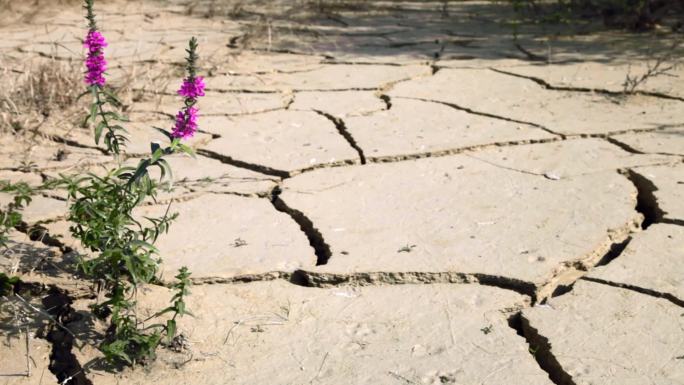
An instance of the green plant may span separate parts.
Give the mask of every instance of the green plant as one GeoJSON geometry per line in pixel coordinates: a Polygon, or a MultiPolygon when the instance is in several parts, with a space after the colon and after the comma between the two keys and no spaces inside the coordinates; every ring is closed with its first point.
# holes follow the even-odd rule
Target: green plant
{"type": "MultiPolygon", "coordinates": [[[[0,192],[12,195],[12,201],[2,210],[0,210],[0,247],[4,248],[8,247],[9,237],[10,231],[24,224],[21,212],[32,200],[32,196],[36,191],[45,186],[40,186],[36,188],[31,187],[26,182],[12,183],[8,181],[0,181],[0,192]]],[[[14,289],[21,281],[19,277],[0,272],[0,297],[4,297],[13,293],[14,289]]]]}
{"type": "Polygon", "coordinates": [[[9,276],[4,273],[0,273],[0,297],[4,297],[9,295],[13,293],[15,285],[21,282],[20,278],[15,276],[9,276]]]}
{"type": "MultiPolygon", "coordinates": [[[[164,336],[171,340],[176,334],[176,318],[186,314],[184,299],[188,292],[190,274],[185,267],[179,271],[171,306],[159,312],[155,316],[172,313],[172,317],[164,324],[144,325],[145,321],[139,319],[134,298],[140,285],[156,282],[160,261],[157,249],[154,245],[160,235],[166,232],[176,215],[170,214],[168,206],[164,216],[137,218],[134,211],[139,205],[147,200],[155,201],[160,188],[171,185],[172,171],[165,157],[175,153],[195,154],[181,140],[193,135],[197,128],[197,97],[203,95],[203,78],[196,76],[197,44],[193,37],[189,43],[187,63],[188,74],[179,93],[185,97],[184,106],[178,114],[173,132],[160,129],[170,139],[166,147],[152,142],[150,156],[139,161],[136,167],[119,165],[102,176],[91,174],[74,177],[62,176],[59,183],[66,189],[71,202],[68,219],[72,223],[70,231],[83,245],[95,253],[93,258],[79,261],[79,269],[88,277],[96,281],[105,292],[106,301],[92,306],[93,313],[100,318],[109,318],[110,325],[99,347],[107,362],[116,365],[121,363],[131,365],[154,358],[156,350],[164,336]],[[157,181],[150,176],[151,168],[159,168],[160,176],[157,181]]],[[[88,51],[85,78],[92,101],[86,121],[94,125],[94,140],[98,145],[103,132],[105,147],[119,162],[127,140],[126,130],[119,124],[128,120],[116,111],[120,104],[113,90],[106,87],[104,49],[107,44],[97,28],[93,11],[93,0],[85,0],[89,30],[84,43],[88,51]]]]}
{"type": "Polygon", "coordinates": [[[13,184],[7,181],[0,181],[0,192],[13,195],[12,200],[4,210],[0,210],[0,247],[6,247],[9,240],[8,235],[11,230],[22,224],[22,217],[21,212],[26,205],[30,204],[32,197],[36,190],[24,182],[21,182],[13,184]]]}

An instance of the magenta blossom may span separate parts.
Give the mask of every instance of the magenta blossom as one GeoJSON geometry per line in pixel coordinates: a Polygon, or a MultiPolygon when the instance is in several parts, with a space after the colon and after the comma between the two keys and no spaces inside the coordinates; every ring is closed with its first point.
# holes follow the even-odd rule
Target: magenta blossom
{"type": "Polygon", "coordinates": [[[103,48],[107,46],[107,44],[103,36],[99,31],[95,30],[88,31],[88,33],[84,42],[84,45],[90,52],[94,53],[98,52],[102,52],[103,48]]]}
{"type": "Polygon", "coordinates": [[[186,98],[193,99],[197,99],[197,97],[205,95],[204,90],[205,86],[203,77],[199,76],[194,78],[188,78],[184,79],[183,83],[178,91],[178,94],[186,98]]]}
{"type": "Polygon", "coordinates": [[[176,116],[176,123],[171,134],[174,138],[186,139],[192,137],[196,131],[198,127],[197,121],[198,117],[199,110],[194,107],[187,107],[187,108],[178,112],[176,116]]]}
{"type": "Polygon", "coordinates": [[[90,30],[84,42],[84,46],[88,49],[87,57],[85,62],[86,68],[85,83],[91,86],[95,85],[99,86],[103,86],[105,83],[104,73],[106,70],[107,63],[103,54],[103,49],[108,45],[101,33],[95,30],[90,30]]]}

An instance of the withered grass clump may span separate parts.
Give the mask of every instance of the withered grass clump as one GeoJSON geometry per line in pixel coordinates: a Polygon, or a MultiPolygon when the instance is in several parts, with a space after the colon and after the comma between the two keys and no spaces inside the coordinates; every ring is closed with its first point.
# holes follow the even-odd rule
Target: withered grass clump
{"type": "Polygon", "coordinates": [[[24,133],[35,132],[46,119],[51,116],[67,115],[71,112],[82,90],[81,71],[75,70],[76,64],[53,59],[23,68],[11,68],[7,66],[0,66],[0,80],[4,86],[0,90],[0,133],[24,133]]]}

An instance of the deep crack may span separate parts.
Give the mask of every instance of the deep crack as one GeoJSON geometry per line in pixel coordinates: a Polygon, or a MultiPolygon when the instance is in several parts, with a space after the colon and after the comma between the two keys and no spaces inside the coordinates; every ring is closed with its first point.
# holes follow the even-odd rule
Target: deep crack
{"type": "Polygon", "coordinates": [[[649,179],[629,168],[625,173],[627,177],[634,185],[637,190],[637,201],[636,210],[644,215],[644,219],[641,225],[642,229],[647,229],[651,224],[659,222],[662,220],[664,212],[660,208],[658,202],[654,194],[658,189],[649,179]]]}
{"type": "Polygon", "coordinates": [[[333,116],[333,115],[320,110],[312,110],[315,112],[331,121],[335,126],[337,130],[344,138],[351,147],[356,150],[359,156],[361,164],[366,164],[366,158],[362,148],[359,146],[351,134],[348,130],[345,123],[343,119],[333,116]]]}
{"type": "Polygon", "coordinates": [[[316,264],[317,266],[327,264],[332,254],[330,247],[325,241],[319,230],[314,226],[312,221],[304,214],[301,211],[291,208],[279,197],[280,193],[280,189],[277,187],[272,191],[271,202],[275,208],[275,209],[288,215],[299,225],[301,230],[307,237],[311,246],[314,250],[317,259],[316,264]]]}
{"type": "Polygon", "coordinates": [[[529,346],[529,351],[532,355],[542,370],[547,373],[551,381],[557,385],[576,385],[571,375],[564,370],[551,350],[551,345],[548,339],[539,333],[539,331],[530,325],[529,321],[523,316],[521,312],[517,312],[508,319],[509,326],[516,331],[518,335],[524,338],[529,346]]]}
{"type": "MultiPolygon", "coordinates": [[[[50,356],[49,370],[56,376],[60,385],[92,385],[92,383],[85,375],[83,368],[72,351],[75,338],[72,333],[55,324],[51,324],[50,329],[46,337],[47,341],[52,344],[52,350],[50,356]]],[[[48,312],[52,316],[64,326],[79,320],[80,315],[71,307],[72,301],[67,295],[52,287],[47,296],[42,299],[43,306],[48,312]]]]}

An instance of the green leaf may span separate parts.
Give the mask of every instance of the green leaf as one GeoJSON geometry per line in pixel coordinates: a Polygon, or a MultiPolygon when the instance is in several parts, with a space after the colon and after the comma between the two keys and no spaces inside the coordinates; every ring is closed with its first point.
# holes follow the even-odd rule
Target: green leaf
{"type": "Polygon", "coordinates": [[[171,319],[167,321],[167,329],[166,331],[169,342],[175,337],[176,331],[176,324],[175,320],[171,319]]]}
{"type": "Polygon", "coordinates": [[[181,152],[185,153],[189,155],[193,158],[196,158],[196,155],[194,150],[190,147],[184,144],[180,143],[179,142],[178,147],[181,151],[181,152]]]}
{"type": "Polygon", "coordinates": [[[170,187],[171,187],[171,183],[173,179],[173,175],[172,170],[168,162],[164,159],[160,159],[157,163],[161,170],[160,183],[164,180],[164,176],[168,174],[169,186],[170,187]]]}
{"type": "Polygon", "coordinates": [[[98,144],[99,144],[100,139],[104,128],[106,127],[106,123],[103,121],[102,121],[96,126],[95,131],[95,143],[98,144]]]}
{"type": "Polygon", "coordinates": [[[97,103],[93,103],[90,108],[89,116],[86,119],[85,123],[86,123],[90,120],[91,121],[95,121],[97,114],[98,109],[98,105],[97,103]]]}
{"type": "Polygon", "coordinates": [[[135,172],[129,181],[129,185],[133,185],[132,184],[137,182],[141,177],[147,173],[147,168],[150,164],[150,160],[148,159],[143,159],[145,160],[141,160],[135,172]]]}

